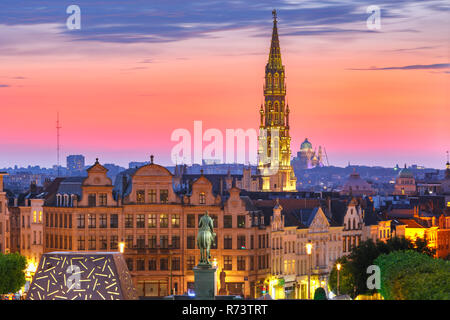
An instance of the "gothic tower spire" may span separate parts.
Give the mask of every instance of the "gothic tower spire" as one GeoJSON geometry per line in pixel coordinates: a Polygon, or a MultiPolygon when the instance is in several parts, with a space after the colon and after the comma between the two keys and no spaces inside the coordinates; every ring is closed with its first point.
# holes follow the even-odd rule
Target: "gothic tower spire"
{"type": "Polygon", "coordinates": [[[283,68],[281,58],[281,53],[279,39],[278,35],[277,20],[277,14],[275,8],[272,12],[273,16],[273,28],[272,35],[271,46],[269,54],[268,65],[271,69],[281,69],[283,68]]]}
{"type": "Polygon", "coordinates": [[[290,163],[291,151],[290,147],[289,122],[289,109],[286,104],[285,100],[286,96],[285,71],[285,67],[282,63],[279,37],[278,30],[277,12],[273,9],[273,25],[272,36],[268,60],[265,69],[265,74],[264,95],[265,99],[263,108],[260,109],[261,120],[258,155],[259,156],[258,167],[260,172],[267,172],[266,168],[269,166],[273,168],[276,161],[277,173],[275,177],[271,174],[271,178],[267,176],[263,177],[263,191],[292,191],[296,190],[296,179],[290,163]]]}

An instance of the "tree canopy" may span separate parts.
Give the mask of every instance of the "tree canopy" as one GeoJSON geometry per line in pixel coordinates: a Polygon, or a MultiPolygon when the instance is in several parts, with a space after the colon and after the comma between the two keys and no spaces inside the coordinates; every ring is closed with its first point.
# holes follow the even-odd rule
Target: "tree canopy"
{"type": "Polygon", "coordinates": [[[322,287],[318,287],[315,291],[314,294],[314,300],[327,300],[326,292],[325,291],[322,287]]]}
{"type": "Polygon", "coordinates": [[[384,299],[393,300],[450,300],[450,262],[439,259],[434,259],[425,254],[410,250],[405,251],[397,251],[381,255],[373,262],[380,267],[381,273],[381,287],[380,292],[384,299]]]}
{"type": "Polygon", "coordinates": [[[26,258],[18,253],[8,254],[4,254],[0,253],[0,294],[14,293],[20,290],[25,283],[25,270],[27,265],[26,258]]]}
{"type": "MultiPolygon", "coordinates": [[[[412,250],[429,256],[433,256],[434,250],[428,247],[426,240],[418,238],[414,241],[401,237],[392,237],[385,242],[378,240],[375,242],[371,239],[361,242],[359,246],[353,248],[351,253],[347,258],[339,260],[341,264],[340,279],[340,293],[349,295],[353,298],[361,294],[372,294],[377,292],[376,289],[371,290],[367,288],[367,281],[368,277],[367,270],[368,267],[375,264],[374,262],[380,255],[401,250],[412,250]]],[[[335,265],[330,273],[329,284],[333,292],[337,293],[337,271],[335,265]]]]}
{"type": "Polygon", "coordinates": [[[332,290],[336,294],[338,293],[337,286],[337,270],[336,266],[339,262],[341,264],[341,268],[339,272],[339,294],[342,295],[347,294],[345,295],[354,296],[354,291],[355,291],[353,274],[350,272],[347,257],[344,256],[336,260],[336,262],[333,268],[330,273],[329,280],[329,284],[331,292],[332,290]]]}

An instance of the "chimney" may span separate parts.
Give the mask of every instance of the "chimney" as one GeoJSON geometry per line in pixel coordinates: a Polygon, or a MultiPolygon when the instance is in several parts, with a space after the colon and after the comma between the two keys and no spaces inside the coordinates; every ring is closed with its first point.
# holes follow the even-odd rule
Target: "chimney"
{"type": "Polygon", "coordinates": [[[35,181],[32,181],[30,184],[30,192],[33,194],[37,192],[37,186],[35,181]]]}

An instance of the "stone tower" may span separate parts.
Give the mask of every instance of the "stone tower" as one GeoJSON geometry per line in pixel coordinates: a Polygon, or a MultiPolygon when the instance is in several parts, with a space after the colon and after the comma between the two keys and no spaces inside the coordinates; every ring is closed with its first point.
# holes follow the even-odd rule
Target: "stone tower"
{"type": "Polygon", "coordinates": [[[296,178],[290,162],[291,154],[289,128],[289,107],[285,101],[286,95],[285,68],[282,63],[280,46],[277,27],[277,17],[276,10],[273,10],[273,28],[271,44],[268,61],[265,70],[265,76],[264,93],[265,101],[260,110],[260,127],[258,153],[258,170],[262,180],[261,191],[296,191],[296,178]]]}

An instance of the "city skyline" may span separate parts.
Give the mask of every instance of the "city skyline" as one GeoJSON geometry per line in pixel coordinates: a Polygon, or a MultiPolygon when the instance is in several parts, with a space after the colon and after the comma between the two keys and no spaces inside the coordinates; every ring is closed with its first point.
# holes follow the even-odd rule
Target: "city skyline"
{"type": "Polygon", "coordinates": [[[351,164],[391,167],[405,163],[444,169],[450,134],[445,121],[450,114],[447,94],[449,69],[448,42],[442,27],[447,25],[444,1],[417,2],[407,1],[394,5],[381,2],[381,30],[367,30],[367,2],[359,1],[332,4],[319,1],[303,4],[291,2],[263,3],[256,5],[223,3],[221,10],[199,1],[172,10],[168,5],[132,3],[125,8],[116,0],[108,7],[99,2],[78,1],[81,11],[81,30],[67,30],[65,7],[51,0],[27,8],[16,5],[0,10],[1,57],[5,64],[0,77],[0,96],[3,120],[0,167],[27,166],[32,156],[33,164],[50,167],[56,163],[56,112],[61,116],[61,160],[70,154],[85,154],[87,165],[99,158],[102,163],[115,163],[126,167],[129,161],[148,161],[151,153],[158,164],[171,165],[170,150],[177,143],[170,141],[171,132],[182,127],[192,132],[194,120],[202,120],[204,129],[215,128],[224,133],[226,129],[257,129],[262,93],[264,71],[270,43],[272,6],[278,9],[281,49],[287,77],[287,98],[291,111],[291,148],[294,156],[306,137],[316,147],[325,146],[331,165],[344,166],[351,164]]]}

